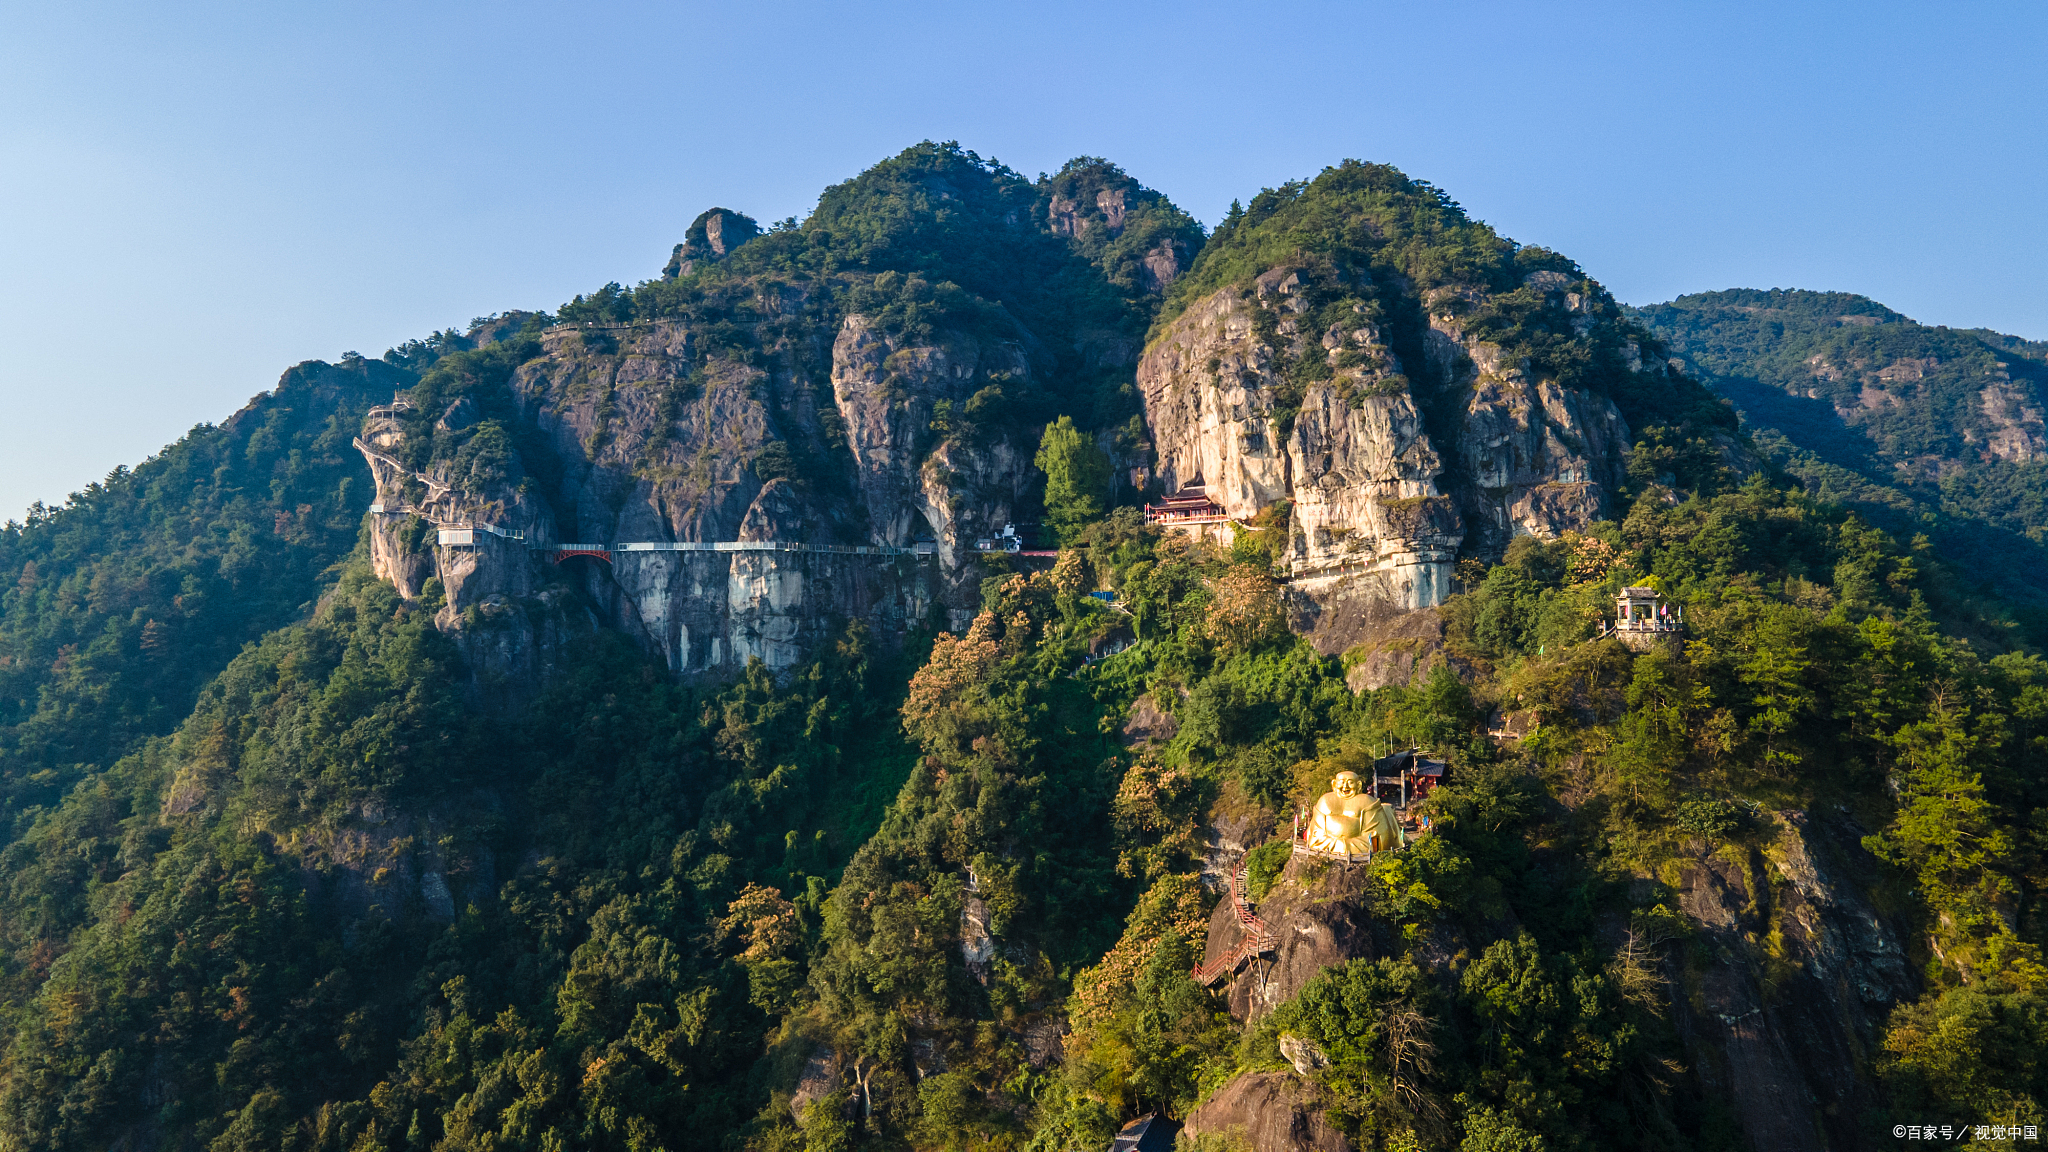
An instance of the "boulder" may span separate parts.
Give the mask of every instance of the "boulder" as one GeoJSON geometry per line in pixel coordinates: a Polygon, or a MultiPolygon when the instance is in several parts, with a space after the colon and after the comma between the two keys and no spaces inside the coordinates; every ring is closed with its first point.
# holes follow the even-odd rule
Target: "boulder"
{"type": "Polygon", "coordinates": [[[828,1097],[840,1089],[841,1077],[838,1056],[831,1048],[821,1045],[815,1047],[807,1060],[789,1104],[792,1118],[801,1123],[804,1110],[814,1101],[828,1097]]]}
{"type": "MultiPolygon", "coordinates": [[[[1277,940],[1273,957],[1253,959],[1238,970],[1226,992],[1229,1009],[1234,1018],[1248,1022],[1257,1020],[1291,997],[1325,968],[1376,955],[1366,901],[1367,870],[1363,863],[1348,865],[1296,855],[1289,860],[1277,882],[1255,910],[1277,940]]],[[[1210,923],[1204,962],[1213,963],[1237,946],[1244,934],[1227,899],[1220,901],[1210,923]]]]}
{"type": "Polygon", "coordinates": [[[1138,696],[1131,706],[1128,717],[1122,729],[1122,735],[1127,746],[1138,747],[1153,743],[1166,743],[1171,741],[1178,732],[1178,722],[1173,716],[1159,708],[1150,692],[1138,696]]]}
{"type": "Polygon", "coordinates": [[[1293,1074],[1281,1072],[1242,1073],[1188,1115],[1182,1132],[1191,1138],[1209,1135],[1240,1138],[1255,1152],[1353,1152],[1355,1146],[1324,1116],[1324,1104],[1312,1086],[1293,1074]]]}
{"type": "Polygon", "coordinates": [[[1312,1075],[1314,1071],[1329,1066],[1331,1061],[1326,1053],[1314,1041],[1290,1034],[1282,1034],[1278,1043],[1280,1051],[1298,1073],[1304,1076],[1312,1075]]]}

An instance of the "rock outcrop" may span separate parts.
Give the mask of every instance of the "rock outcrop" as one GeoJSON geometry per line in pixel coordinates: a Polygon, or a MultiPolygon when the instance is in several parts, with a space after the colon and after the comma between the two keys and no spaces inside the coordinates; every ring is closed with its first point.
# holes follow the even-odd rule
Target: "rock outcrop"
{"type": "Polygon", "coordinates": [[[970,443],[935,437],[929,425],[939,400],[963,401],[995,379],[1028,379],[1032,368],[1021,347],[942,330],[926,341],[905,340],[854,314],[823,347],[786,340],[750,361],[697,354],[700,335],[688,322],[664,320],[600,328],[559,325],[540,336],[540,355],[518,368],[499,402],[464,397],[429,415],[404,399],[371,412],[358,443],[378,486],[371,549],[377,572],[411,598],[437,580],[446,600],[436,622],[461,641],[483,684],[537,685],[569,638],[599,623],[637,637],[679,674],[724,674],[757,656],[775,669],[798,663],[855,618],[885,641],[968,612],[978,592],[972,538],[1007,522],[1029,476],[1028,455],[999,436],[970,443]],[[673,545],[887,546],[887,555],[827,551],[677,550],[673,545]],[[558,560],[557,544],[653,546],[558,560]],[[469,543],[438,546],[435,526],[473,526],[469,543]],[[805,367],[830,363],[829,385],[805,367]],[[929,538],[935,556],[905,555],[929,538]]]}
{"type": "Polygon", "coordinates": [[[804,1119],[804,1114],[814,1101],[829,1100],[843,1091],[843,1074],[838,1053],[826,1045],[816,1045],[806,1059],[788,1105],[791,1118],[800,1124],[804,1119]]]}
{"type": "Polygon", "coordinates": [[[1083,159],[1067,166],[1045,184],[1044,224],[1048,232],[1068,238],[1075,250],[1101,267],[1111,283],[1127,292],[1156,295],[1164,292],[1189,266],[1205,239],[1199,225],[1160,196],[1104,161],[1083,159]]]}
{"type": "Polygon", "coordinates": [[[685,240],[675,246],[670,261],[663,271],[664,278],[677,278],[691,275],[701,263],[719,260],[741,245],[758,236],[761,231],[756,221],[740,213],[721,208],[714,208],[698,215],[686,232],[685,240]]]}
{"type": "MultiPolygon", "coordinates": [[[[1300,270],[1281,267],[1258,276],[1249,289],[1223,288],[1193,303],[1155,339],[1138,367],[1138,382],[1155,445],[1157,479],[1168,492],[1199,481],[1230,518],[1248,519],[1284,499],[1291,504],[1284,558],[1299,592],[1314,599],[1359,598],[1409,610],[1438,604],[1450,593],[1454,561],[1461,551],[1497,557],[1517,534],[1551,538],[1609,514],[1629,443],[1629,429],[1611,399],[1564,386],[1466,330],[1459,318],[1489,299],[1480,289],[1440,289],[1411,304],[1427,316],[1424,348],[1405,364],[1363,303],[1341,321],[1307,330],[1311,291],[1300,270]],[[1323,371],[1303,373],[1303,357],[1321,358],[1323,371]]],[[[1553,271],[1531,274],[1523,290],[1590,329],[1597,322],[1588,288],[1553,271]]],[[[1671,371],[1630,345],[1624,348],[1632,371],[1654,375],[1671,371]]]]}
{"type": "Polygon", "coordinates": [[[1444,645],[1445,623],[1435,608],[1404,609],[1374,596],[1371,586],[1347,582],[1310,592],[1296,592],[1289,597],[1289,628],[1307,640],[1321,655],[1346,657],[1347,682],[1356,693],[1392,685],[1406,686],[1426,680],[1439,663],[1448,663],[1462,676],[1469,672],[1462,662],[1448,654],[1444,645]]]}
{"type": "MultiPolygon", "coordinates": [[[[1257,910],[1277,940],[1272,958],[1254,959],[1238,970],[1225,992],[1229,1010],[1239,1021],[1256,1021],[1290,998],[1324,969],[1376,954],[1366,902],[1367,869],[1363,863],[1347,865],[1295,855],[1291,858],[1257,910]]],[[[1244,936],[1227,899],[1219,902],[1209,927],[1204,959],[1209,964],[1229,954],[1244,936]]]]}
{"type": "MultiPolygon", "coordinates": [[[[2043,410],[2030,392],[2013,383],[2002,369],[2003,380],[1981,389],[1979,407],[1986,425],[1984,454],[1990,457],[2016,464],[2027,464],[2048,454],[2048,423],[2044,423],[2043,410]]],[[[1973,438],[1966,430],[1966,439],[1973,438]]]]}
{"type": "Polygon", "coordinates": [[[1209,1136],[1240,1140],[1254,1152],[1353,1152],[1354,1145],[1325,1117],[1325,1105],[1313,1085],[1296,1075],[1283,1072],[1261,1072],[1238,1075],[1187,1116],[1182,1132],[1190,1138],[1209,1136]]]}
{"type": "Polygon", "coordinates": [[[1401,367],[1371,322],[1326,334],[1327,350],[1360,352],[1361,362],[1333,380],[1308,385],[1295,412],[1281,408],[1286,386],[1276,373],[1276,339],[1261,335],[1261,312],[1282,314],[1272,329],[1283,337],[1299,336],[1289,326],[1299,307],[1300,276],[1278,268],[1259,277],[1251,293],[1227,287],[1191,305],[1147,351],[1136,374],[1157,456],[1157,478],[1168,492],[1199,481],[1230,517],[1248,519],[1280,499],[1295,502],[1286,559],[1298,578],[1350,575],[1369,582],[1379,598],[1410,608],[1438,603],[1447,595],[1452,564],[1463,534],[1455,509],[1437,485],[1444,466],[1410,394],[1393,382],[1401,367]]]}
{"type": "MultiPolygon", "coordinates": [[[[1867,1070],[1891,1007],[1912,999],[1916,990],[1895,931],[1860,893],[1851,873],[1862,854],[1854,831],[1840,815],[1783,812],[1776,815],[1777,835],[1766,851],[1741,863],[1704,851],[1682,869],[1677,900],[1716,958],[1699,973],[1694,993],[1672,998],[1676,1018],[1705,1093],[1728,1102],[1752,1147],[1762,1152],[1819,1147],[1860,1147],[1860,1120],[1879,1102],[1867,1070]],[[1756,941],[1776,933],[1783,945],[1769,972],[1756,941]],[[1781,882],[1763,880],[1774,869],[1781,882]]],[[[1673,971],[1672,987],[1685,986],[1673,971]]]]}
{"type": "Polygon", "coordinates": [[[1356,612],[1365,624],[1354,633],[1357,638],[1338,650],[1346,654],[1346,684],[1355,692],[1366,692],[1389,686],[1407,687],[1426,682],[1439,664],[1449,664],[1456,672],[1465,670],[1444,648],[1444,620],[1435,610],[1425,609],[1404,612],[1356,612]]]}
{"type": "MultiPolygon", "coordinates": [[[[1483,294],[1471,289],[1439,289],[1429,295],[1428,362],[1435,385],[1464,395],[1458,435],[1459,466],[1454,483],[1476,553],[1498,556],[1517,534],[1549,539],[1608,514],[1611,494],[1619,487],[1631,434],[1612,400],[1561,386],[1553,379],[1533,375],[1527,360],[1510,361],[1500,348],[1468,334],[1458,317],[1485,300],[1483,294]]],[[[1589,296],[1569,289],[1573,281],[1559,272],[1536,272],[1524,284],[1572,316],[1574,327],[1582,331],[1594,324],[1589,296]]],[[[1640,349],[1631,343],[1622,352],[1633,370],[1664,376],[1670,369],[1659,363],[1644,364],[1640,349]]]]}
{"type": "Polygon", "coordinates": [[[851,315],[844,320],[831,352],[833,398],[844,425],[870,533],[876,542],[902,547],[927,534],[935,540],[943,568],[957,572],[977,536],[991,536],[1010,520],[1029,477],[1029,450],[1020,450],[1005,439],[970,445],[952,437],[936,443],[931,427],[935,406],[942,401],[963,406],[979,391],[998,381],[1029,381],[1033,369],[1022,337],[1001,342],[957,332],[925,344],[893,336],[865,316],[851,315]]]}

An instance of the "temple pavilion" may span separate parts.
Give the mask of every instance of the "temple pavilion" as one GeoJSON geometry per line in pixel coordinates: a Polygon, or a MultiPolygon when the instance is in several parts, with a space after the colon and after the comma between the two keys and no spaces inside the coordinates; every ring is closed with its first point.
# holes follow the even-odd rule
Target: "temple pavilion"
{"type": "Polygon", "coordinates": [[[1145,521],[1149,524],[1204,524],[1225,522],[1229,519],[1224,510],[1207,495],[1205,485],[1198,479],[1169,496],[1144,506],[1145,521]]]}

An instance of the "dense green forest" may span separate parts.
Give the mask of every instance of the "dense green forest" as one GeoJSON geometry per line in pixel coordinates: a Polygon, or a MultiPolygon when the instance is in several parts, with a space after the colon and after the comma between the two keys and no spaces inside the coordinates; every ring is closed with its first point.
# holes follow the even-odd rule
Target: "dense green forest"
{"type": "Polygon", "coordinates": [[[1104,160],[1081,157],[1037,183],[955,144],[925,143],[826,190],[809,218],[779,223],[717,262],[704,262],[689,276],[651,280],[629,291],[615,284],[563,306],[558,318],[570,322],[688,319],[703,335],[699,353],[759,362],[773,345],[810,327],[829,332],[848,311],[869,316],[891,332],[925,338],[942,328],[1025,345],[1032,359],[1032,377],[991,385],[958,415],[988,436],[1008,432],[1035,442],[1037,427],[1065,413],[1091,428],[1119,428],[1139,415],[1129,371],[1104,364],[1103,347],[1140,338],[1160,302],[1132,273],[1133,244],[1168,240],[1190,254],[1201,246],[1201,227],[1184,213],[1104,160]],[[1112,242],[1100,227],[1067,238],[1045,227],[1056,196],[1092,202],[1111,190],[1125,193],[1131,205],[1124,230],[1112,242]]]}
{"type": "Polygon", "coordinates": [[[1813,492],[1895,532],[1926,533],[1957,568],[1975,574],[1974,585],[2006,602],[2003,614],[2037,645],[2045,640],[2042,606],[2048,603],[2043,547],[2048,540],[2048,465],[2038,400],[2048,382],[2048,345],[1984,330],[1924,326],[1866,297],[1845,293],[1739,289],[1685,296],[1635,312],[1696,375],[1741,407],[1758,449],[1813,492]]]}
{"type": "MultiPolygon", "coordinates": [[[[1515,288],[1533,270],[1585,277],[1562,256],[1506,242],[1438,191],[1383,167],[1349,164],[1256,197],[1207,239],[1169,203],[1132,192],[1142,246],[1053,231],[1050,205],[1136,184],[1098,159],[1034,182],[952,146],[923,145],[829,191],[805,222],[786,221],[686,275],[590,293],[483,346],[448,332],[369,361],[301,365],[243,414],[0,534],[0,1148],[834,1150],[1104,1148],[1121,1121],[1158,1109],[1178,1118],[1240,1073],[1287,1068],[1282,1035],[1314,1041],[1322,1114],[1359,1149],[1736,1149],[1744,1143],[1727,1101],[1696,1076],[1676,1010],[1721,965],[1787,988],[1781,924],[1754,905],[1734,950],[1711,944],[1678,906],[1673,877],[1690,860],[1758,871],[1788,811],[1830,811],[1862,832],[1859,883],[1898,925],[1914,990],[1861,1061],[1882,1103],[1844,1122],[1875,1140],[1897,1120],[1970,1116],[2039,1123],[2048,1094],[2047,923],[2034,902],[2048,878],[2048,665],[1976,580],[1905,520],[1884,524],[1803,482],[1797,459],[1740,473],[1722,464],[1734,417],[1700,385],[1634,395],[1616,344],[1585,336],[1515,288]],[[492,405],[544,326],[678,315],[733,357],[762,356],[761,330],[831,322],[856,309],[893,324],[1032,334],[1042,372],[960,414],[1035,444],[1062,550],[1050,565],[988,558],[972,627],[885,646],[855,624],[797,669],[687,685],[626,638],[598,630],[516,715],[474,708],[460,650],[433,625],[433,593],[408,602],[372,574],[351,434],[391,391],[492,405]],[[1477,279],[1503,292],[1471,325],[1580,387],[1612,394],[1639,433],[1618,518],[1462,563],[1464,591],[1441,607],[1447,657],[1416,683],[1354,691],[1346,677],[1363,654],[1322,655],[1292,630],[1272,533],[1240,532],[1229,547],[1158,530],[1113,501],[1093,442],[1139,416],[1130,373],[1086,354],[1095,339],[1138,340],[1201,293],[1241,284],[1282,259],[1311,269],[1315,306],[1365,310],[1387,295],[1477,279]],[[1202,881],[1205,824],[1223,814],[1281,814],[1381,748],[1418,744],[1451,760],[1426,839],[1373,860],[1365,888],[1379,954],[1331,968],[1250,1029],[1192,978],[1217,896],[1202,881]],[[1638,654],[1599,630],[1619,588],[1649,584],[1686,608],[1687,643],[1638,654]],[[1149,293],[1131,260],[1165,241],[1194,260],[1174,289],[1149,293]],[[1170,740],[1131,747],[1120,732],[1140,697],[1178,721],[1170,740]],[[1533,720],[1525,739],[1488,737],[1496,711],[1533,720]],[[798,1096],[830,1058],[838,1086],[798,1096]]],[[[1280,841],[1252,853],[1262,892],[1288,851],[1280,841]]],[[[1455,398],[1417,397],[1441,422],[1455,398]]]]}

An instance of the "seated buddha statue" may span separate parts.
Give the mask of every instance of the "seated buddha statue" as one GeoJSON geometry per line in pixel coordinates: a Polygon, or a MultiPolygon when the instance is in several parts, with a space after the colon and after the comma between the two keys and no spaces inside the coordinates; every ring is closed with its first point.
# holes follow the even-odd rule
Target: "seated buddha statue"
{"type": "Polygon", "coordinates": [[[1306,837],[1306,847],[1327,852],[1362,856],[1371,852],[1397,847],[1406,842],[1393,810],[1373,795],[1363,793],[1361,778],[1353,772],[1343,771],[1331,780],[1331,790],[1319,798],[1312,811],[1306,837]]]}

